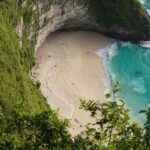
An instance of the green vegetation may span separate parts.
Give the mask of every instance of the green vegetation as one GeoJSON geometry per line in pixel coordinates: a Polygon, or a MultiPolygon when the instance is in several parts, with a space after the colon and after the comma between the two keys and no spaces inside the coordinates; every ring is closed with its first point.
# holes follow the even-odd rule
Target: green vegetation
{"type": "Polygon", "coordinates": [[[71,137],[67,129],[69,125],[68,120],[64,119],[59,119],[56,112],[51,110],[46,102],[45,98],[41,94],[39,90],[40,84],[34,85],[29,77],[29,72],[34,63],[34,51],[33,51],[35,39],[31,40],[27,38],[30,32],[29,27],[34,13],[31,11],[30,7],[22,9],[18,6],[20,1],[15,0],[11,1],[0,1],[0,150],[36,150],[38,149],[43,150],[47,149],[47,150],[55,148],[56,149],[68,149],[70,146],[71,141],[72,143],[71,137]],[[22,47],[21,47],[19,42],[20,40],[14,30],[19,22],[22,15],[25,24],[23,28],[22,47]]]}
{"type": "Polygon", "coordinates": [[[31,114],[36,112],[40,112],[47,109],[48,108],[45,102],[45,100],[41,94],[36,88],[36,87],[31,81],[28,74],[30,68],[31,68],[33,61],[33,51],[31,48],[30,50],[28,46],[25,46],[21,49],[19,45],[19,40],[17,36],[13,31],[11,27],[8,22],[7,18],[1,14],[0,15],[0,46],[0,98],[0,111],[5,112],[10,112],[12,108],[22,104],[22,106],[27,113],[31,114]]]}
{"type": "MultiPolygon", "coordinates": [[[[3,150],[66,150],[124,150],[128,149],[131,150],[149,150],[150,144],[150,110],[142,110],[141,113],[145,113],[147,120],[143,130],[137,123],[130,123],[129,119],[128,112],[124,107],[124,102],[120,100],[120,105],[116,102],[100,103],[92,101],[87,101],[83,100],[81,103],[81,108],[91,113],[91,117],[96,118],[94,125],[89,124],[83,133],[74,138],[69,134],[68,130],[69,124],[68,120],[58,117],[57,112],[52,110],[46,103],[45,98],[43,97],[38,89],[41,83],[33,84],[28,75],[30,70],[34,63],[33,51],[36,38],[28,39],[30,31],[29,27],[30,27],[33,18],[37,16],[36,12],[31,9],[30,4],[37,1],[28,0],[26,4],[28,6],[23,8],[21,6],[24,1],[22,0],[0,0],[0,149],[3,150]],[[21,39],[22,43],[20,47],[20,39],[14,31],[20,21],[20,16],[23,16],[24,23],[23,30],[23,35],[21,39]]],[[[113,94],[114,94],[120,90],[119,83],[114,87],[113,94]]],[[[90,5],[92,12],[95,4],[103,1],[94,1],[90,5]]],[[[107,98],[111,98],[111,93],[106,95],[107,98]]],[[[98,12],[99,6],[95,9],[94,13],[98,12]]],[[[40,27],[34,25],[36,31],[40,27]]],[[[108,8],[107,4],[103,6],[108,8]]],[[[112,21],[116,21],[114,17],[112,21]]],[[[135,0],[135,5],[137,1],[135,0]]]]}
{"type": "Polygon", "coordinates": [[[145,149],[144,150],[148,149],[149,144],[146,143],[145,136],[143,132],[141,127],[136,123],[130,123],[130,120],[128,114],[128,110],[125,109],[125,103],[121,100],[114,102],[101,103],[92,101],[87,101],[83,100],[81,104],[81,108],[85,110],[90,112],[91,116],[95,118],[95,120],[96,120],[94,124],[88,124],[85,131],[75,139],[75,144],[77,144],[80,149],[84,149],[84,148],[86,144],[86,149],[90,149],[89,150],[93,149],[101,150],[105,149],[114,150],[141,150],[145,149]]]}
{"type": "Polygon", "coordinates": [[[86,127],[85,131],[76,137],[75,136],[74,145],[74,149],[85,150],[128,150],[149,150],[150,144],[150,106],[148,111],[144,110],[143,110],[138,113],[145,113],[147,117],[147,121],[145,124],[143,129],[141,128],[139,124],[135,122],[131,122],[129,116],[128,111],[130,111],[125,108],[125,104],[123,100],[111,101],[109,100],[113,99],[115,94],[121,90],[120,82],[116,82],[111,93],[106,94],[106,98],[109,102],[100,103],[99,101],[85,100],[81,100],[81,104],[80,108],[90,112],[90,116],[96,120],[93,124],[89,123],[86,127]]]}
{"type": "Polygon", "coordinates": [[[138,0],[99,0],[80,0],[82,4],[87,5],[92,14],[94,14],[97,20],[102,26],[109,27],[113,26],[114,27],[122,27],[129,30],[130,29],[136,29],[143,28],[144,24],[146,23],[143,17],[144,10],[142,6],[138,0]]]}
{"type": "Polygon", "coordinates": [[[71,149],[72,142],[71,137],[72,136],[68,133],[67,128],[69,124],[68,120],[60,119],[58,119],[57,114],[57,113],[51,110],[42,112],[42,113],[34,115],[28,115],[24,114],[21,110],[23,108],[19,108],[12,112],[11,117],[9,116],[5,116],[1,115],[0,118],[1,125],[0,126],[0,149],[3,150],[42,150],[59,149],[57,150],[64,149],[71,149]]]}

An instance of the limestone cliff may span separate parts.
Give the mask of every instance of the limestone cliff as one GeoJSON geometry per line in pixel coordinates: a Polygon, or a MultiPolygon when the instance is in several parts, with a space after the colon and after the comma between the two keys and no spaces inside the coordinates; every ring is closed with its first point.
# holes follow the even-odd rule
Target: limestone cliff
{"type": "MultiPolygon", "coordinates": [[[[30,24],[30,28],[29,32],[30,36],[30,40],[35,34],[37,39],[35,49],[37,49],[50,33],[51,33],[58,30],[63,29],[77,28],[87,30],[92,30],[100,32],[111,37],[123,40],[136,41],[150,40],[150,18],[147,12],[143,9],[144,10],[141,14],[139,21],[139,23],[142,19],[143,23],[140,28],[131,29],[127,29],[123,27],[116,23],[110,26],[106,26],[99,21],[98,20],[96,15],[89,9],[89,5],[85,5],[80,1],[82,0],[38,0],[32,2],[29,7],[28,1],[24,1],[22,5],[22,6],[33,10],[35,15],[32,18],[32,23],[30,24]]],[[[101,14],[105,19],[106,16],[108,21],[109,20],[108,16],[112,17],[113,16],[109,13],[109,15],[101,14]]],[[[122,15],[121,17],[130,24],[132,18],[129,20],[122,15]]],[[[132,11],[131,15],[132,15],[137,12],[138,12],[136,8],[138,6],[133,6],[136,11],[132,11]]],[[[113,17],[117,19],[117,14],[121,13],[118,11],[113,17]]],[[[107,9],[106,8],[105,13],[107,13],[107,9]]],[[[134,27],[134,23],[132,23],[133,28],[134,27]]],[[[102,12],[98,10],[98,12],[102,13],[102,12]]]]}
{"type": "Polygon", "coordinates": [[[38,2],[37,6],[39,14],[39,19],[38,24],[39,22],[40,29],[38,32],[36,48],[37,49],[49,34],[57,30],[62,29],[75,28],[88,29],[101,32],[102,33],[109,36],[123,40],[136,41],[146,40],[150,40],[150,33],[149,35],[150,27],[150,18],[147,12],[145,10],[142,16],[142,18],[145,22],[145,26],[143,26],[143,28],[133,30],[129,30],[124,28],[122,28],[116,25],[110,27],[106,27],[102,25],[97,20],[94,14],[89,10],[87,6],[83,5],[81,5],[80,0],[55,0],[51,1],[47,0],[43,0],[38,2]]]}

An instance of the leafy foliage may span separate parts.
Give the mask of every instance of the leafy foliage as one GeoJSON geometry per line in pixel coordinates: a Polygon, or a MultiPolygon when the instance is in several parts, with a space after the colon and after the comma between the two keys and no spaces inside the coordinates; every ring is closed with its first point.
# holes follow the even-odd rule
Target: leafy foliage
{"type": "Polygon", "coordinates": [[[128,111],[124,107],[125,103],[121,100],[112,102],[101,103],[92,101],[87,101],[83,100],[82,102],[81,100],[81,108],[85,109],[86,111],[90,111],[92,117],[96,118],[95,119],[95,123],[93,124],[88,124],[84,133],[82,137],[85,142],[86,140],[86,142],[90,149],[91,145],[93,147],[97,146],[97,149],[119,149],[123,150],[130,149],[142,149],[143,134],[142,130],[138,124],[136,123],[130,123],[130,120],[128,115],[128,111]]]}
{"type": "Polygon", "coordinates": [[[147,118],[147,120],[144,127],[145,131],[145,134],[144,139],[145,145],[149,146],[150,148],[150,106],[148,110],[143,110],[139,112],[141,113],[145,113],[145,114],[147,118]]]}
{"type": "Polygon", "coordinates": [[[57,112],[51,110],[42,112],[42,113],[34,115],[27,115],[20,110],[18,109],[13,111],[12,111],[11,115],[8,116],[0,115],[0,120],[1,124],[0,129],[0,149],[5,150],[44,150],[55,149],[59,150],[68,149],[70,148],[72,143],[71,136],[68,132],[67,129],[69,125],[69,124],[68,120],[64,119],[58,119],[57,114],[57,112]]]}
{"type": "Polygon", "coordinates": [[[148,110],[141,111],[141,113],[146,113],[147,119],[147,121],[144,128],[144,133],[142,128],[140,127],[138,123],[132,122],[131,121],[129,117],[128,111],[125,107],[125,104],[123,100],[118,100],[116,101],[109,100],[115,97],[112,95],[116,93],[116,92],[120,90],[120,85],[118,81],[114,86],[114,88],[112,94],[106,94],[106,98],[110,101],[102,103],[101,103],[97,101],[90,100],[86,101],[87,100],[81,100],[81,106],[80,108],[90,112],[90,116],[96,121],[94,123],[90,123],[86,126],[86,130],[75,138],[74,147],[73,149],[88,150],[101,150],[105,149],[110,150],[149,150],[150,144],[150,109],[148,110]]]}

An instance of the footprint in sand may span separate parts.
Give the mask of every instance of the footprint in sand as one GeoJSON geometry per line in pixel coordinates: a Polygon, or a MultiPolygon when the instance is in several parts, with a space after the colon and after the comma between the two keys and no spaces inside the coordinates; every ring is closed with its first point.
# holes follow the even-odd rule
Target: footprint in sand
{"type": "Polygon", "coordinates": [[[72,85],[76,86],[75,85],[77,84],[73,82],[72,81],[72,85]]]}

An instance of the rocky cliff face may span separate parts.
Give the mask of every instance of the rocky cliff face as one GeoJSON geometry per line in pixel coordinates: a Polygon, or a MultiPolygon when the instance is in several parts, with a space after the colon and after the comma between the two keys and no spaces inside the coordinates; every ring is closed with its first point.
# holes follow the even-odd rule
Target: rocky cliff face
{"type": "MultiPolygon", "coordinates": [[[[49,34],[55,31],[62,29],[78,28],[86,30],[92,30],[100,32],[111,37],[123,40],[133,41],[137,41],[150,40],[150,18],[147,12],[145,11],[142,17],[143,17],[145,21],[145,27],[144,25],[142,29],[137,30],[128,30],[120,27],[116,25],[109,27],[105,27],[98,23],[96,18],[89,10],[86,6],[81,5],[80,0],[39,0],[35,2],[34,1],[31,7],[33,10],[37,12],[37,14],[35,18],[33,17],[32,25],[31,26],[30,37],[31,39],[35,32],[34,28],[36,26],[38,26],[36,33],[37,40],[36,43],[35,49],[37,50],[38,48],[41,44],[46,38],[49,34]],[[35,23],[34,27],[33,26],[34,22],[35,23]]],[[[26,5],[25,1],[22,5],[26,5]]]]}
{"type": "Polygon", "coordinates": [[[91,21],[92,17],[88,14],[87,8],[83,7],[84,6],[79,5],[78,1],[71,0],[73,1],[67,0],[57,1],[53,2],[50,4],[48,0],[44,0],[43,3],[39,3],[38,5],[39,13],[39,19],[40,29],[38,33],[37,39],[36,50],[46,38],[49,34],[55,31],[65,28],[76,28],[81,27],[85,29],[91,29],[95,27],[91,21]]]}

